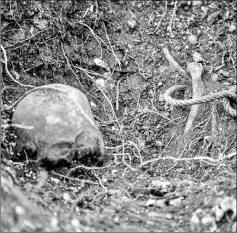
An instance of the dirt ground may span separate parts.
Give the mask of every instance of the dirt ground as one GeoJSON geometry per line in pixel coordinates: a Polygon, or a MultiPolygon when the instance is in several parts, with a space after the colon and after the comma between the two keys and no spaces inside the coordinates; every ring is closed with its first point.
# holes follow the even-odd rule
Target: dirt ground
{"type": "Polygon", "coordinates": [[[194,62],[194,54],[202,55],[200,61],[204,70],[202,77],[205,87],[204,95],[228,89],[236,84],[236,1],[133,1],[115,0],[75,1],[2,1],[1,2],[1,68],[2,72],[1,125],[1,232],[162,232],[236,232],[236,119],[224,110],[221,99],[201,104],[193,124],[193,128],[185,139],[182,135],[192,106],[182,107],[171,106],[164,101],[164,92],[176,84],[189,85],[185,92],[177,92],[174,97],[182,99],[192,98],[192,83],[175,70],[164,55],[163,48],[167,48],[176,62],[185,70],[190,62],[194,62]],[[3,110],[34,87],[52,83],[61,83],[75,87],[87,96],[96,122],[102,134],[105,146],[105,154],[98,162],[87,158],[50,170],[31,162],[36,158],[24,150],[20,153],[16,149],[16,136],[13,129],[9,127],[14,109],[7,111],[3,110]]]}

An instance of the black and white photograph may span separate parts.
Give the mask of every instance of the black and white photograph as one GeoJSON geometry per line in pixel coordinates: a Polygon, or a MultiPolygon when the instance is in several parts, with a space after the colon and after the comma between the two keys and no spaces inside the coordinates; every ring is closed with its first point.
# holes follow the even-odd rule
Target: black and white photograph
{"type": "Polygon", "coordinates": [[[1,35],[0,39],[1,53],[1,222],[0,232],[230,232],[236,232],[236,191],[237,103],[236,82],[236,40],[237,0],[5,0],[1,0],[1,35]]]}

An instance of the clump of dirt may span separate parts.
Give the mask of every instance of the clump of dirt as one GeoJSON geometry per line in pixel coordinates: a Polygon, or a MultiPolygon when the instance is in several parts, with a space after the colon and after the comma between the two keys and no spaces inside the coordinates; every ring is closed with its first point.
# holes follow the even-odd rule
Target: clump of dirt
{"type": "MultiPolygon", "coordinates": [[[[203,66],[202,78],[205,88],[203,96],[229,89],[236,85],[236,6],[235,1],[111,1],[2,1],[1,12],[2,31],[1,38],[2,91],[1,100],[2,115],[1,138],[1,161],[2,171],[1,178],[2,218],[1,231],[27,231],[31,232],[58,231],[70,232],[83,231],[101,232],[106,231],[135,231],[139,232],[158,231],[178,231],[182,232],[203,231],[236,232],[236,118],[226,112],[220,99],[201,104],[195,118],[191,132],[184,139],[183,134],[191,108],[171,106],[164,101],[164,93],[173,85],[187,85],[186,91],[176,91],[172,97],[176,99],[192,99],[192,80],[176,70],[166,58],[163,51],[167,49],[172,57],[185,72],[189,64],[195,60],[203,66]],[[48,170],[35,163],[37,156],[24,150],[20,153],[16,151],[16,137],[11,127],[11,120],[14,109],[6,110],[11,104],[26,92],[35,87],[53,83],[60,83],[75,87],[85,94],[89,101],[96,122],[102,134],[105,146],[105,156],[98,161],[88,158],[48,170]]],[[[230,104],[234,110],[236,98],[230,104]]]]}

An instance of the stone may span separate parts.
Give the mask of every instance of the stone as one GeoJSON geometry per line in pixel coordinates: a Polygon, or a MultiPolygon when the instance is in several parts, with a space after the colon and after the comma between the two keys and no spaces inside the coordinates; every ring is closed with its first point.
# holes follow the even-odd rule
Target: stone
{"type": "Polygon", "coordinates": [[[190,42],[193,46],[194,45],[198,43],[198,39],[197,35],[193,34],[189,36],[188,38],[189,44],[190,42]]]}
{"type": "Polygon", "coordinates": [[[104,145],[102,136],[96,124],[88,101],[85,95],[76,88],[62,84],[50,84],[32,89],[18,104],[13,115],[12,121],[17,138],[17,149],[22,151],[22,147],[35,153],[36,151],[40,161],[51,164],[57,164],[63,161],[70,162],[74,159],[78,159],[92,155],[100,156],[104,154],[104,145]]]}

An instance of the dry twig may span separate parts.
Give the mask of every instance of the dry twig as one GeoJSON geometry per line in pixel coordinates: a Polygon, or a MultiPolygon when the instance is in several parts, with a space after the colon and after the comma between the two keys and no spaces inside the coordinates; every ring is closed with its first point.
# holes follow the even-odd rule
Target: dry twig
{"type": "Polygon", "coordinates": [[[8,67],[7,63],[8,63],[6,52],[3,46],[1,44],[1,48],[3,52],[4,57],[4,61],[0,60],[4,63],[5,67],[5,69],[7,73],[13,82],[14,82],[21,86],[25,87],[29,87],[33,88],[32,87],[34,88],[36,86],[23,84],[19,82],[15,79],[13,78],[9,70],[8,71],[8,67]]]}
{"type": "Polygon", "coordinates": [[[171,66],[172,66],[175,71],[176,71],[184,78],[188,81],[190,82],[190,75],[182,68],[181,67],[174,59],[171,55],[168,49],[167,48],[163,48],[162,50],[166,58],[169,62],[171,66]]]}
{"type": "Polygon", "coordinates": [[[111,163],[103,167],[90,167],[82,165],[79,165],[75,167],[70,169],[67,174],[68,175],[70,175],[73,171],[78,169],[81,168],[89,170],[100,170],[110,167],[112,164],[111,163]]]}
{"type": "Polygon", "coordinates": [[[176,13],[177,7],[177,2],[179,1],[175,1],[174,6],[172,17],[169,25],[168,28],[167,28],[170,33],[170,36],[173,37],[174,37],[172,30],[172,26],[174,18],[176,13]]]}
{"type": "Polygon", "coordinates": [[[166,14],[167,10],[167,1],[165,1],[165,8],[164,12],[159,21],[154,31],[146,33],[149,35],[153,34],[157,32],[161,23],[161,22],[166,14]]]}

